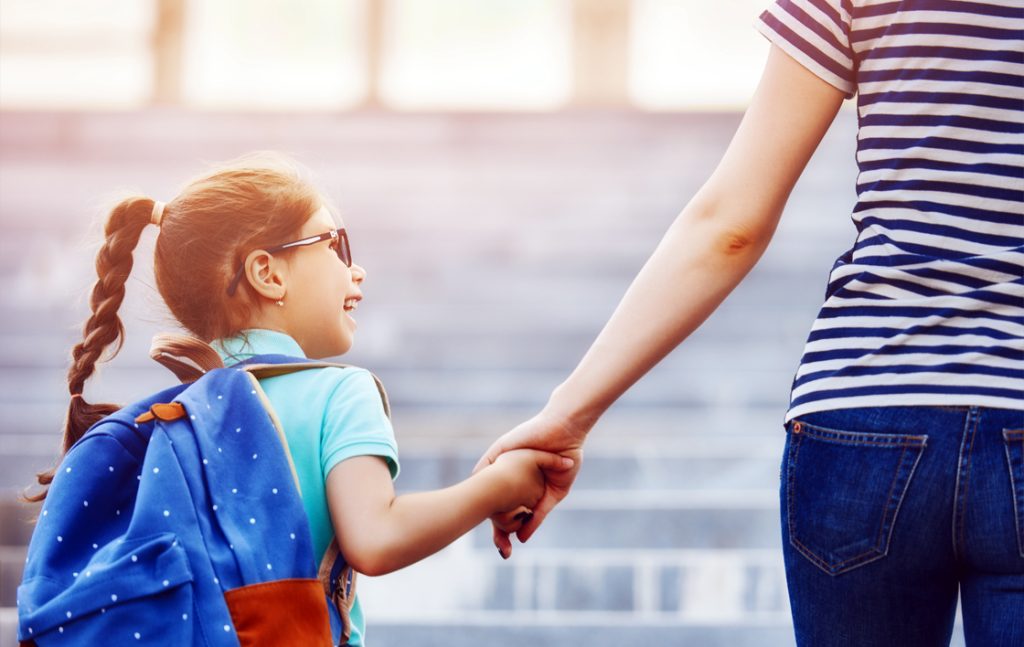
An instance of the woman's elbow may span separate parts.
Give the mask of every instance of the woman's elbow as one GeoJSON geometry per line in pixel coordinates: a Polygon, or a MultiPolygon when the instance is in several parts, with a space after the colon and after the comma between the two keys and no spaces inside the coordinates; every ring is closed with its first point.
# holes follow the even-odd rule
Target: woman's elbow
{"type": "Polygon", "coordinates": [[[711,190],[698,194],[682,213],[675,223],[690,235],[696,234],[703,239],[706,249],[718,256],[733,258],[751,255],[759,256],[771,240],[778,222],[778,214],[766,210],[765,205],[754,205],[747,199],[736,196],[723,196],[711,190]]]}
{"type": "Polygon", "coordinates": [[[766,233],[758,231],[742,226],[733,225],[724,227],[715,238],[714,249],[722,255],[728,257],[744,256],[753,253],[759,255],[767,245],[770,239],[770,232],[766,233]]]}
{"type": "Polygon", "coordinates": [[[696,238],[703,250],[712,257],[732,261],[748,258],[758,258],[768,245],[774,233],[774,225],[763,222],[754,222],[731,218],[698,216],[685,223],[679,222],[683,227],[681,234],[692,241],[696,238]]]}

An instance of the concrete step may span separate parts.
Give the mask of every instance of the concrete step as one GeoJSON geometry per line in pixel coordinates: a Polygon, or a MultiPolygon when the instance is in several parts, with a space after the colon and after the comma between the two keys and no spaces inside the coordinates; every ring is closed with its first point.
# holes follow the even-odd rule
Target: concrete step
{"type": "MultiPolygon", "coordinates": [[[[427,647],[518,647],[522,645],[541,647],[561,647],[565,645],[578,644],[590,647],[620,647],[624,645],[643,645],[647,647],[677,647],[688,645],[703,647],[789,647],[795,644],[789,622],[760,621],[717,623],[713,624],[689,623],[675,619],[651,619],[626,617],[605,613],[584,615],[546,614],[496,614],[465,614],[457,618],[436,620],[382,621],[369,617],[367,637],[377,647],[404,647],[408,645],[427,647]]],[[[0,611],[0,647],[16,647],[16,609],[3,607],[0,611]]],[[[962,627],[957,625],[949,647],[964,647],[962,627]]]]}
{"type": "MultiPolygon", "coordinates": [[[[573,582],[611,554],[622,564],[650,564],[654,554],[664,563],[666,551],[732,551],[739,555],[778,549],[777,478],[782,435],[702,434],[691,432],[679,438],[666,437],[667,429],[627,436],[621,427],[644,426],[643,419],[634,418],[632,423],[612,418],[606,428],[594,432],[608,436],[594,441],[574,490],[523,551],[548,555],[549,562],[567,565],[567,578],[573,582]],[[581,555],[604,555],[599,559],[583,559],[583,567],[569,568],[581,555]]],[[[13,503],[13,497],[32,481],[35,472],[51,464],[59,438],[24,435],[18,451],[6,444],[0,454],[1,485],[8,494],[0,509],[0,566],[0,605],[12,600],[14,585],[20,574],[35,508],[13,503]]],[[[479,438],[450,445],[430,433],[431,418],[426,416],[419,431],[402,450],[402,472],[396,484],[399,493],[441,488],[468,477],[486,441],[479,438]]],[[[503,567],[493,557],[489,526],[481,525],[461,541],[472,560],[472,571],[503,567]]],[[[446,418],[442,414],[433,419],[433,425],[446,418]]]]}
{"type": "Polygon", "coordinates": [[[0,545],[0,607],[12,606],[16,605],[16,591],[21,581],[27,550],[26,545],[12,546],[0,545]]]}
{"type": "MultiPolygon", "coordinates": [[[[402,406],[456,407],[463,402],[500,408],[546,401],[549,391],[569,374],[572,365],[582,357],[590,341],[589,337],[560,335],[540,336],[492,333],[467,334],[462,336],[418,331],[396,344],[377,338],[337,361],[368,368],[382,378],[398,409],[402,406]]],[[[663,399],[666,404],[705,406],[722,401],[719,392],[726,391],[736,398],[728,404],[741,408],[757,407],[763,399],[771,399],[771,405],[784,406],[803,341],[773,344],[742,338],[738,341],[694,339],[693,343],[680,348],[647,375],[625,401],[638,398],[652,405],[663,399]]],[[[66,401],[66,376],[71,341],[59,340],[44,353],[28,347],[13,351],[0,365],[0,407],[66,401]]],[[[174,384],[174,375],[148,357],[149,338],[134,337],[114,362],[99,365],[101,370],[88,384],[89,391],[126,402],[174,384]]],[[[39,343],[31,337],[7,337],[12,347],[39,343]]]]}
{"type": "Polygon", "coordinates": [[[18,643],[17,638],[17,609],[13,607],[0,607],[0,647],[17,647],[18,643]]]}
{"type": "Polygon", "coordinates": [[[679,647],[685,645],[705,647],[788,647],[795,644],[789,624],[785,621],[753,622],[742,624],[705,625],[699,624],[691,625],[673,620],[664,621],[636,619],[604,613],[582,618],[568,617],[564,614],[537,617],[529,616],[512,618],[487,615],[477,618],[439,622],[409,622],[375,623],[371,617],[368,622],[367,639],[378,647],[395,647],[414,644],[424,647],[510,647],[522,645],[541,647],[562,647],[566,645],[586,645],[590,647],[620,647],[624,645],[643,645],[647,647],[679,647]]]}
{"type": "Polygon", "coordinates": [[[709,623],[746,619],[787,620],[788,608],[781,554],[777,549],[705,549],[671,548],[652,550],[611,550],[574,547],[551,549],[540,547],[532,538],[528,544],[514,546],[511,559],[502,562],[492,549],[479,549],[462,539],[431,558],[392,574],[361,580],[360,587],[367,610],[382,619],[429,619],[441,616],[454,607],[469,612],[570,613],[607,612],[644,618],[709,623]],[[445,581],[445,588],[417,602],[417,597],[433,582],[445,581]]]}
{"type": "MultiPolygon", "coordinates": [[[[652,491],[721,488],[774,487],[784,439],[781,408],[745,409],[722,407],[703,409],[641,405],[631,406],[627,403],[610,411],[596,426],[587,443],[587,459],[575,490],[602,492],[634,488],[652,491]]],[[[401,406],[393,411],[393,422],[402,462],[402,474],[397,482],[398,489],[417,490],[445,487],[466,477],[480,455],[496,437],[536,412],[533,407],[472,409],[466,408],[401,406]]],[[[34,479],[34,474],[53,465],[61,443],[60,427],[64,404],[10,405],[4,421],[10,426],[0,429],[0,499],[11,500],[34,479]]]]}
{"type": "MultiPolygon", "coordinates": [[[[586,645],[590,647],[615,647],[641,645],[648,647],[790,647],[795,643],[789,622],[759,620],[705,624],[681,622],[675,619],[655,620],[621,618],[613,614],[603,613],[581,618],[559,614],[552,616],[507,618],[487,616],[480,617],[476,623],[462,618],[436,622],[404,622],[376,623],[369,618],[368,637],[376,647],[397,647],[413,644],[429,647],[477,647],[484,644],[490,647],[512,647],[523,645],[542,647],[562,647],[566,645],[586,645]]],[[[965,647],[962,628],[957,625],[949,647],[965,647]]]]}

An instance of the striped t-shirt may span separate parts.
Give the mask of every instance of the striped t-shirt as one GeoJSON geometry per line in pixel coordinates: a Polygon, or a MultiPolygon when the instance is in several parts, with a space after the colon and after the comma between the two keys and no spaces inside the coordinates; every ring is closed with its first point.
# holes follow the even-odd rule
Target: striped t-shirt
{"type": "Polygon", "coordinates": [[[829,277],[826,299],[811,330],[793,385],[787,421],[806,413],[843,408],[914,405],[972,405],[1024,409],[1024,17],[1023,0],[778,0],[757,20],[758,31],[816,75],[857,100],[857,202],[852,215],[857,234],[854,246],[837,260],[829,277]]]}

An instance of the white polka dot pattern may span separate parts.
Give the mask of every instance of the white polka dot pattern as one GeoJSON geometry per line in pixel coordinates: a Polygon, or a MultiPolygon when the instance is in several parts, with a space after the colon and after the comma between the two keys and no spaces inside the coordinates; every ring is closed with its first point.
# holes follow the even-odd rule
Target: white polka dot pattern
{"type": "MultiPolygon", "coordinates": [[[[218,374],[215,370],[174,397],[188,414],[176,420],[136,424],[131,407],[101,423],[66,455],[40,514],[35,533],[43,535],[26,557],[26,578],[42,575],[57,582],[65,593],[60,608],[48,611],[44,590],[23,589],[19,594],[19,637],[40,640],[61,634],[78,644],[110,644],[133,641],[161,644],[188,644],[148,618],[148,609],[166,605],[161,618],[181,618],[182,636],[193,636],[193,625],[208,611],[197,605],[196,590],[223,591],[248,584],[297,577],[316,578],[306,516],[296,489],[286,485],[292,476],[287,457],[260,398],[246,398],[244,394],[256,395],[247,375],[239,372],[236,384],[216,380],[217,392],[211,394],[202,382],[218,374]],[[220,544],[220,552],[207,550],[210,541],[220,544]],[[209,519],[196,527],[196,515],[209,519]],[[217,536],[207,536],[208,528],[214,528],[217,536]],[[193,500],[206,502],[197,510],[193,500]],[[190,562],[193,553],[204,559],[190,562]],[[50,573],[53,563],[62,567],[50,573]]],[[[234,631],[230,620],[212,615],[208,620],[228,634],[234,631]]]]}

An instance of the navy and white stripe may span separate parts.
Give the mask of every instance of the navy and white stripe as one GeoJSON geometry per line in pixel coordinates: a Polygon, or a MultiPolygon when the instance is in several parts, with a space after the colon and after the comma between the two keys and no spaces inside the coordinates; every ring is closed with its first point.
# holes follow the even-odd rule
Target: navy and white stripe
{"type": "Polygon", "coordinates": [[[819,77],[850,96],[858,96],[857,201],[852,216],[858,234],[853,246],[833,267],[824,304],[812,328],[793,386],[788,420],[810,412],[842,408],[909,405],[973,405],[1024,409],[1024,0],[777,0],[760,18],[756,27],[773,43],[819,77]]]}

